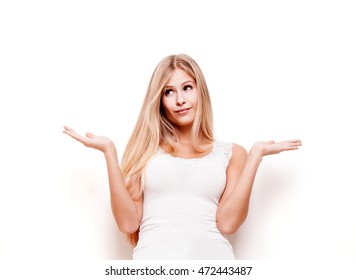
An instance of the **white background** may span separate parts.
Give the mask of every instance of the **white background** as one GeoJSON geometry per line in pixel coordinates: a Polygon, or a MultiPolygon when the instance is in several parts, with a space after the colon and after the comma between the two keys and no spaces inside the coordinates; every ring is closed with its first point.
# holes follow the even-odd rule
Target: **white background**
{"type": "Polygon", "coordinates": [[[17,261],[43,259],[90,260],[131,259],[131,247],[117,228],[111,214],[105,160],[100,152],[88,149],[61,133],[63,125],[68,125],[82,133],[89,131],[110,137],[115,141],[120,158],[137,118],[151,74],[158,62],[168,54],[186,53],[196,60],[204,72],[212,97],[216,138],[241,144],[248,150],[256,140],[278,140],[300,138],[304,146],[299,150],[265,158],[258,172],[252,196],[249,217],[237,233],[230,237],[237,259],[266,260],[356,260],[355,145],[354,121],[356,116],[352,97],[356,92],[356,27],[355,8],[350,1],[87,1],[66,1],[2,1],[0,5],[0,142],[0,261],[17,261]]]}

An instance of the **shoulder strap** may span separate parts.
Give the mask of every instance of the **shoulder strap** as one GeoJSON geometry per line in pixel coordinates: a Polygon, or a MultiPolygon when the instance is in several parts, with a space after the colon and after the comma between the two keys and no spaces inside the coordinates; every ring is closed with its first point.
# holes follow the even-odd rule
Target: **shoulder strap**
{"type": "Polygon", "coordinates": [[[233,143],[229,142],[217,141],[215,143],[215,147],[216,151],[223,154],[224,156],[225,161],[226,165],[228,165],[232,155],[232,149],[233,143]]]}

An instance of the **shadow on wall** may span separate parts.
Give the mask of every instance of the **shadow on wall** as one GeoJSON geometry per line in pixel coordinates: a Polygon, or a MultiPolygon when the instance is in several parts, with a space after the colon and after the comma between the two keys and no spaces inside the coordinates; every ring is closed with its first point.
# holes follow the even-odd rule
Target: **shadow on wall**
{"type": "Polygon", "coordinates": [[[117,227],[115,223],[114,218],[107,214],[107,220],[106,231],[102,233],[106,235],[102,239],[102,251],[100,259],[105,260],[132,260],[132,253],[133,247],[127,239],[126,235],[120,232],[117,227]]]}
{"type": "MultiPolygon", "coordinates": [[[[280,238],[288,226],[288,223],[293,223],[293,210],[300,207],[297,202],[299,184],[296,180],[299,176],[293,167],[289,165],[284,166],[280,164],[276,167],[273,161],[260,167],[255,182],[252,194],[249,213],[247,219],[238,232],[228,237],[233,247],[237,259],[268,259],[283,256],[283,243],[280,238]]],[[[93,242],[97,243],[88,251],[102,260],[131,260],[133,247],[127,240],[126,235],[120,232],[112,215],[105,174],[100,174],[86,170],[72,177],[71,187],[72,207],[78,213],[74,224],[78,228],[78,220],[82,226],[81,230],[76,234],[76,238],[80,238],[78,249],[87,246],[93,242]]]]}
{"type": "Polygon", "coordinates": [[[68,176],[66,203],[69,210],[66,214],[66,227],[71,229],[71,234],[66,238],[68,245],[71,249],[75,248],[77,250],[71,254],[83,258],[103,260],[128,260],[132,259],[132,246],[128,241],[126,235],[120,232],[117,226],[111,210],[109,191],[105,170],[99,166],[88,168],[89,167],[79,168],[68,176]]]}
{"type": "Polygon", "coordinates": [[[290,166],[278,166],[268,163],[268,166],[261,165],[256,178],[250,202],[250,207],[248,216],[245,222],[235,234],[227,236],[233,246],[236,259],[242,259],[257,260],[274,258],[283,256],[280,252],[283,246],[283,240],[278,238],[284,234],[288,223],[292,223],[295,211],[298,207],[298,189],[299,185],[297,181],[298,176],[296,171],[290,166]]]}

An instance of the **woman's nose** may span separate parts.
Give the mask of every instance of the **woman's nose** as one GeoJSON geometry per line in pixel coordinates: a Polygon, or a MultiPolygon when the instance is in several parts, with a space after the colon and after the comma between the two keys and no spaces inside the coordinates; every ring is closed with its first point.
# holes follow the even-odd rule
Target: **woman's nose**
{"type": "Polygon", "coordinates": [[[183,105],[185,102],[184,97],[183,99],[182,93],[178,92],[176,96],[176,104],[179,105],[183,105]]]}

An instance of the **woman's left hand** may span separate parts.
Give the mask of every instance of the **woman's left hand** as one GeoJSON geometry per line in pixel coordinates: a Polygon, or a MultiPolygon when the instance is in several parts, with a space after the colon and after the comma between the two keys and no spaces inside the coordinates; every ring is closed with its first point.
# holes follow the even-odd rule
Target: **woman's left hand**
{"type": "Polygon", "coordinates": [[[268,142],[260,141],[255,143],[252,147],[250,151],[250,153],[256,153],[261,156],[264,156],[268,155],[277,154],[284,151],[297,150],[300,145],[301,147],[302,143],[300,140],[286,140],[284,141],[277,142],[273,141],[266,141],[268,142]]]}

